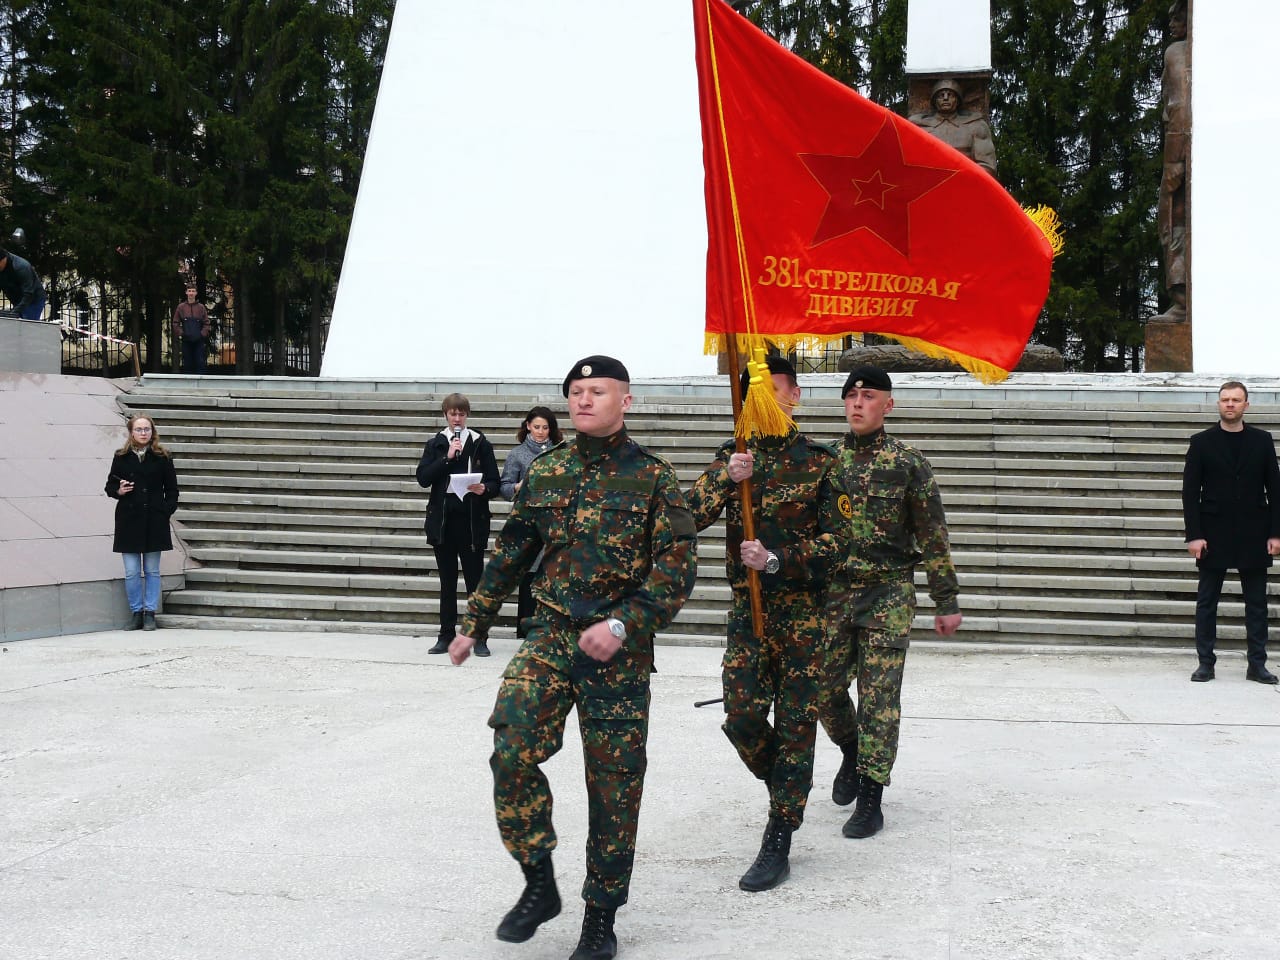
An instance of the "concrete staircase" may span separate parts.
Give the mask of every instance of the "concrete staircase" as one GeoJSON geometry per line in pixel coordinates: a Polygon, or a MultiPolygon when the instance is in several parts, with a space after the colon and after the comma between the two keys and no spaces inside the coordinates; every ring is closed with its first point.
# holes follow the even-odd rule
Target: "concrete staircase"
{"type": "MultiPolygon", "coordinates": [[[[422,526],[426,495],[412,476],[426,438],[440,428],[439,400],[453,385],[275,381],[151,376],[120,400],[124,409],[152,414],[177,459],[182,499],[176,521],[198,567],[187,571],[185,588],[167,595],[162,625],[434,634],[438,585],[422,526]]],[[[1129,391],[1070,391],[1054,387],[987,388],[917,377],[898,387],[889,429],[928,455],[943,489],[966,617],[959,641],[1191,645],[1196,572],[1182,541],[1180,478],[1187,437],[1212,421],[1211,389],[1144,394],[1138,403],[1129,391]]],[[[684,487],[693,482],[732,427],[722,383],[697,390],[669,384],[636,384],[637,399],[627,420],[634,436],[672,462],[684,487]]],[[[702,535],[698,588],[662,642],[721,645],[729,592],[723,569],[724,530],[720,525],[702,535]]],[[[494,442],[500,466],[524,414],[535,402],[565,410],[556,382],[462,386],[473,406],[470,422],[494,442]]],[[[837,375],[802,376],[806,394],[801,424],[815,438],[835,440],[845,429],[837,375]]],[[[1238,585],[1229,582],[1220,617],[1220,637],[1237,645],[1244,635],[1238,585]]],[[[1280,408],[1256,397],[1249,422],[1280,430],[1280,408]]],[[[923,588],[916,636],[931,636],[932,610],[923,588]]],[[[514,596],[495,635],[513,634],[514,596]]],[[[495,534],[510,506],[500,498],[493,503],[495,534]]]]}

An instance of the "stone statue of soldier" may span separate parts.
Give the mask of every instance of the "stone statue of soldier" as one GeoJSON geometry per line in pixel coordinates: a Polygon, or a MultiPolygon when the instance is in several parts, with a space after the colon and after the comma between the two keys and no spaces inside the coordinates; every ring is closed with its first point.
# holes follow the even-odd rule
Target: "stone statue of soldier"
{"type": "Polygon", "coordinates": [[[959,84],[954,79],[944,78],[934,84],[930,98],[931,112],[910,115],[909,120],[967,156],[993,176],[996,172],[996,154],[991,129],[984,116],[961,110],[962,92],[959,84]]]}
{"type": "Polygon", "coordinates": [[[1157,210],[1157,226],[1164,259],[1166,289],[1171,302],[1165,313],[1155,319],[1166,322],[1181,322],[1187,319],[1187,175],[1191,130],[1191,74],[1189,45],[1187,39],[1187,8],[1185,0],[1177,0],[1170,9],[1170,35],[1173,40],[1166,49],[1162,77],[1162,93],[1164,132],[1163,165],[1157,210]]]}

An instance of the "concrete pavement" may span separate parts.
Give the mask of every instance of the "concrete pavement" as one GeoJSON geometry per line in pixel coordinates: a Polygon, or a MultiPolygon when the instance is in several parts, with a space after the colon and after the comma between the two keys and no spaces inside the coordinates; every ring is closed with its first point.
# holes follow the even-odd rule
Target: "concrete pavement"
{"type": "MultiPolygon", "coordinates": [[[[585,798],[576,724],[547,770],[556,797],[557,871],[566,910],[523,946],[499,943],[492,932],[521,889],[520,870],[501,848],[493,822],[486,719],[512,640],[492,640],[495,656],[456,668],[425,653],[430,640],[393,636],[162,630],[152,633],[109,632],[7,643],[0,654],[0,958],[67,960],[290,960],[565,959],[575,945],[581,916],[585,798]]],[[[1191,684],[1192,652],[944,647],[920,643],[908,655],[901,751],[885,801],[886,830],[868,841],[844,840],[839,830],[848,813],[828,799],[839,753],[821,736],[809,817],[793,843],[791,880],[773,892],[746,895],[735,884],[755,854],[767,811],[763,788],[745,772],[719,730],[719,707],[693,710],[692,701],[718,695],[718,649],[661,646],[653,689],[649,768],[631,901],[617,916],[621,958],[901,958],[905,960],[1063,958],[1280,958],[1274,883],[1280,872],[1280,699],[1277,688],[1246,682],[1242,655],[1223,654],[1214,684],[1191,684]]]]}

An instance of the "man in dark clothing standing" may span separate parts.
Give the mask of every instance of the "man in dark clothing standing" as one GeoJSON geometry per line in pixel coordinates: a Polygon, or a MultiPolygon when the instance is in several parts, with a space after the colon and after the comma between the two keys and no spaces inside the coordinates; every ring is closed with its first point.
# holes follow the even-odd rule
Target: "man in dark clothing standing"
{"type": "MultiPolygon", "coordinates": [[[[424,529],[435,556],[441,588],[439,607],[439,631],[436,644],[428,651],[431,655],[447,653],[454,636],[457,622],[457,583],[460,563],[468,595],[476,588],[482,575],[490,522],[489,500],[499,493],[500,477],[492,445],[482,433],[466,426],[470,410],[469,400],[461,393],[451,393],[441,403],[448,425],[427,442],[416,472],[418,484],[430,489],[424,529]],[[479,476],[464,487],[451,488],[452,477],[464,474],[479,476]]],[[[478,656],[489,656],[487,644],[479,642],[475,651],[478,656]]]]}
{"type": "Polygon", "coordinates": [[[1227,569],[1238,569],[1244,598],[1248,665],[1246,679],[1276,685],[1277,677],[1266,669],[1267,609],[1266,571],[1280,551],[1280,474],[1274,441],[1268,432],[1244,424],[1243,416],[1249,405],[1247,387],[1236,380],[1223,383],[1218,392],[1219,424],[1193,436],[1185,460],[1182,491],[1186,546],[1199,567],[1195,636],[1199,665],[1190,678],[1199,683],[1214,679],[1217,608],[1227,569]]]}
{"type": "Polygon", "coordinates": [[[183,373],[203,374],[207,372],[207,361],[208,341],[211,331],[210,317],[205,305],[197,301],[197,287],[190,284],[186,289],[186,300],[176,307],[173,316],[173,329],[181,344],[183,373]]]}
{"type": "Polygon", "coordinates": [[[32,266],[28,261],[0,247],[0,289],[11,302],[11,315],[28,320],[40,320],[46,301],[46,295],[41,283],[32,266]]]}

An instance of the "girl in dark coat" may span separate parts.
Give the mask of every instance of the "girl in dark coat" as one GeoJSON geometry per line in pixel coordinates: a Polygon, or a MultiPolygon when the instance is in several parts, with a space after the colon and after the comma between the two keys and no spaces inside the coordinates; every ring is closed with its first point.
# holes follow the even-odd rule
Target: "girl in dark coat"
{"type": "Polygon", "coordinates": [[[172,549],[170,518],[176,510],[179,496],[175,469],[170,454],[160,443],[154,423],[148,416],[134,415],[127,421],[127,441],[115,454],[104,489],[108,496],[116,499],[113,551],[123,555],[126,593],[133,616],[129,629],[154,630],[161,589],[160,566],[161,552],[172,549]]]}

